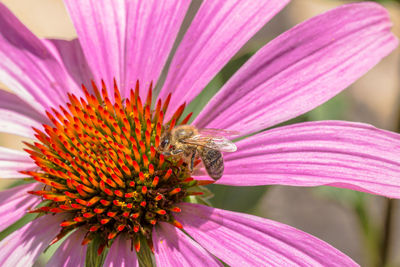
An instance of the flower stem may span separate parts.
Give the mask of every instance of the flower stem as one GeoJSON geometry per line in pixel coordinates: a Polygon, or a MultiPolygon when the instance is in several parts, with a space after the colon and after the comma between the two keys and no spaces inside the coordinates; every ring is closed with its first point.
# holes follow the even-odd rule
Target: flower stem
{"type": "Polygon", "coordinates": [[[367,257],[367,261],[369,264],[369,266],[377,267],[381,267],[381,263],[380,246],[379,246],[381,238],[381,233],[380,229],[378,229],[369,216],[366,208],[364,199],[362,197],[356,201],[354,206],[361,228],[363,239],[362,243],[364,247],[363,247],[366,252],[367,257]]]}
{"type": "Polygon", "coordinates": [[[388,263],[389,257],[389,253],[391,241],[391,233],[393,221],[393,216],[395,205],[395,200],[393,199],[386,199],[386,211],[384,221],[382,236],[380,256],[381,260],[381,266],[386,266],[388,263]]]}
{"type": "MultiPolygon", "coordinates": [[[[382,235],[381,242],[381,248],[380,252],[381,266],[387,266],[389,261],[389,255],[391,240],[391,231],[393,227],[393,214],[395,211],[395,207],[396,201],[393,199],[386,199],[386,211],[385,215],[382,235]]],[[[397,133],[400,133],[400,108],[398,112],[397,127],[397,133]]]]}

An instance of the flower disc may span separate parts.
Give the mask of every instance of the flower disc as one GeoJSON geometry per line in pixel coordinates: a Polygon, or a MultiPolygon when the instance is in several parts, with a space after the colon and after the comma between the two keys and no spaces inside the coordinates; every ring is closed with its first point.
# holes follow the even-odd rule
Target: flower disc
{"type": "MultiPolygon", "coordinates": [[[[29,192],[43,198],[42,206],[32,212],[44,214],[51,213],[64,213],[66,218],[61,225],[63,229],[53,242],[58,240],[73,229],[80,228],[88,231],[82,244],[86,244],[99,236],[102,245],[99,251],[120,233],[126,233],[135,244],[136,250],[140,249],[140,237],[144,236],[151,244],[152,227],[159,221],[168,222],[178,227],[182,226],[173,218],[173,212],[181,212],[176,205],[192,193],[187,189],[200,183],[192,178],[187,166],[180,158],[166,158],[157,152],[161,135],[166,128],[172,129],[184,111],[184,105],[179,107],[169,122],[164,125],[163,120],[171,95],[169,95],[164,104],[159,99],[154,110],[151,109],[152,90],[151,85],[144,106],[139,96],[139,83],[137,83],[135,91],[131,90],[130,97],[123,100],[116,85],[114,87],[114,103],[112,103],[103,82],[101,92],[93,82],[93,95],[83,86],[85,99],[68,94],[70,102],[66,104],[66,108],[60,106],[60,112],[55,109],[46,113],[53,125],[44,125],[44,132],[34,128],[38,141],[34,145],[25,143],[31,149],[26,149],[39,168],[37,171],[23,171],[45,186],[41,190],[29,192]]],[[[190,117],[190,113],[180,124],[186,124],[190,117]]]]}

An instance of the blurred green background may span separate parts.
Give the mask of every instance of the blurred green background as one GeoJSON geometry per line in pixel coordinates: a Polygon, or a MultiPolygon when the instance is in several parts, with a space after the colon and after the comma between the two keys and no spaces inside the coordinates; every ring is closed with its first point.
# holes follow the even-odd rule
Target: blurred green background
{"type": "MultiPolygon", "coordinates": [[[[238,188],[213,185],[209,187],[215,195],[210,201],[216,207],[249,213],[286,223],[321,238],[350,256],[363,266],[400,266],[400,201],[390,201],[386,198],[340,189],[323,187],[319,188],[300,188],[279,186],[238,188]]],[[[399,129],[400,113],[399,96],[400,90],[399,69],[400,49],[398,48],[366,75],[345,91],[316,109],[287,123],[306,121],[334,119],[366,122],[381,128],[395,131],[399,129]]],[[[235,57],[213,80],[189,107],[196,114],[240,66],[256,51],[270,40],[297,24],[315,15],[350,1],[322,0],[294,0],[239,51],[235,57]]],[[[41,37],[70,39],[77,36],[61,0],[2,0],[34,33],[41,37]]],[[[375,2],[381,2],[389,11],[394,24],[393,32],[400,37],[400,0],[383,0],[375,2]]],[[[20,140],[10,135],[0,135],[0,145],[15,148],[22,148],[20,140]]],[[[13,181],[0,181],[0,188],[9,187],[13,181]]],[[[200,1],[195,1],[191,7],[194,11],[198,6],[200,1]]]]}

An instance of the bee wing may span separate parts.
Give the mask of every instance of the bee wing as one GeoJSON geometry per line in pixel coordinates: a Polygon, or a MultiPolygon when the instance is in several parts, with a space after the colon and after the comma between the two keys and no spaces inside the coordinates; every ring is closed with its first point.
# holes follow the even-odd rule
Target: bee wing
{"type": "Polygon", "coordinates": [[[197,145],[205,147],[223,152],[235,152],[237,149],[236,145],[231,141],[221,136],[210,136],[196,135],[184,140],[183,142],[188,144],[197,145]]]}
{"type": "Polygon", "coordinates": [[[240,132],[221,129],[211,128],[201,128],[199,129],[198,130],[199,134],[203,136],[207,136],[215,138],[218,137],[225,137],[231,139],[232,139],[239,136],[240,134],[240,132]]]}

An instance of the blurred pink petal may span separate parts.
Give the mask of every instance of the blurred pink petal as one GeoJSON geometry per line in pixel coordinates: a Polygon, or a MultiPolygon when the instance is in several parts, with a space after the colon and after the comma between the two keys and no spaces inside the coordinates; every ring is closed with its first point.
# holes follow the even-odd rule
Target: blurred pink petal
{"type": "MultiPolygon", "coordinates": [[[[89,90],[90,88],[91,80],[94,78],[89,66],[84,55],[80,44],[78,39],[70,40],[72,41],[53,39],[46,39],[48,40],[43,40],[53,54],[64,67],[70,76],[74,80],[78,87],[77,86],[78,91],[83,83],[89,90]]],[[[71,94],[76,92],[72,91],[68,89],[71,94]]]]}
{"type": "Polygon", "coordinates": [[[222,264],[201,246],[175,227],[167,223],[160,222],[159,227],[153,228],[153,242],[155,251],[154,253],[157,266],[222,266],[222,264]]]}
{"type": "Polygon", "coordinates": [[[0,218],[2,218],[0,221],[0,232],[6,228],[14,223],[25,215],[26,215],[28,210],[32,209],[42,201],[41,199],[36,196],[31,195],[26,192],[33,190],[37,190],[42,186],[37,183],[31,183],[22,185],[6,190],[0,192],[0,218]]]}
{"type": "Polygon", "coordinates": [[[272,41],[264,47],[245,64],[228,82],[208,104],[195,120],[194,124],[203,128],[207,127],[211,128],[232,129],[240,131],[244,134],[258,131],[300,115],[312,109],[328,100],[347,87],[371,68],[392,51],[397,45],[397,40],[390,31],[391,23],[386,10],[376,3],[361,3],[342,6],[333,10],[313,18],[295,27],[272,41]]]}
{"type": "Polygon", "coordinates": [[[225,1],[205,0],[200,8],[185,35],[174,57],[169,70],[168,75],[160,95],[164,99],[171,91],[176,97],[171,98],[171,106],[178,106],[184,102],[189,102],[197,95],[248,40],[277,13],[285,6],[288,0],[273,0],[267,1],[255,0],[225,1]]]}
{"type": "Polygon", "coordinates": [[[43,216],[38,218],[12,233],[1,241],[0,242],[0,266],[32,266],[38,257],[49,245],[61,229],[60,224],[64,216],[43,216]]]}
{"type": "Polygon", "coordinates": [[[140,266],[137,259],[136,252],[131,250],[131,240],[129,240],[123,235],[119,235],[113,243],[108,252],[107,257],[103,266],[112,267],[135,267],[140,266]]]}
{"type": "Polygon", "coordinates": [[[37,112],[23,101],[19,97],[14,94],[7,92],[3,90],[0,90],[0,132],[8,133],[22,136],[30,138],[34,137],[34,132],[32,127],[41,128],[41,124],[47,122],[46,118],[37,112]]]}
{"type": "Polygon", "coordinates": [[[0,115],[1,113],[0,121],[0,132],[6,133],[13,134],[29,138],[33,137],[35,133],[31,127],[41,128],[41,124],[27,117],[12,111],[5,109],[0,109],[0,115]]]}
{"type": "Polygon", "coordinates": [[[77,230],[68,237],[60,246],[53,255],[49,261],[46,266],[51,267],[55,266],[60,267],[85,267],[85,261],[87,249],[87,246],[81,246],[80,244],[84,238],[86,233],[80,230],[77,230]]]}
{"type": "Polygon", "coordinates": [[[30,118],[40,123],[49,123],[49,121],[47,117],[38,112],[28,105],[25,101],[14,94],[0,89],[0,109],[2,109],[12,111],[20,114],[30,118]]]}
{"type": "Polygon", "coordinates": [[[44,115],[44,109],[61,104],[65,104],[66,100],[66,94],[65,89],[74,90],[76,86],[72,80],[67,74],[64,69],[57,60],[47,48],[44,43],[29,31],[1,2],[0,4],[0,81],[15,92],[18,96],[40,113],[44,115]]]}
{"type": "Polygon", "coordinates": [[[38,167],[28,156],[26,152],[7,148],[3,147],[0,147],[0,178],[17,178],[28,177],[25,175],[18,172],[23,171],[31,170],[38,167]]]}
{"type": "Polygon", "coordinates": [[[134,88],[138,79],[143,87],[149,86],[150,82],[156,83],[174,42],[190,2],[189,0],[156,1],[152,0],[140,1],[100,1],[64,0],[76,29],[84,52],[92,70],[96,70],[94,74],[97,82],[104,79],[109,89],[113,89],[112,83],[114,76],[119,83],[122,95],[126,95],[130,88],[134,88]]]}
{"type": "Polygon", "coordinates": [[[338,121],[323,121],[303,123],[281,127],[263,132],[236,143],[239,151],[225,155],[225,170],[224,175],[217,183],[240,186],[261,185],[270,185],[275,184],[297,186],[315,186],[326,185],[351,189],[400,199],[400,156],[398,152],[400,148],[400,135],[387,131],[381,130],[366,124],[338,121]]]}
{"type": "Polygon", "coordinates": [[[283,224],[265,219],[250,215],[232,212],[195,204],[184,203],[180,205],[183,211],[176,216],[177,220],[181,222],[186,232],[203,247],[230,266],[342,266],[356,266],[358,265],[347,256],[328,244],[304,232],[283,224]]]}

